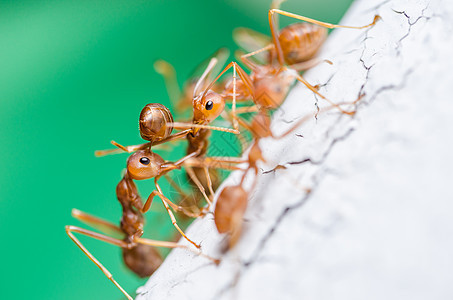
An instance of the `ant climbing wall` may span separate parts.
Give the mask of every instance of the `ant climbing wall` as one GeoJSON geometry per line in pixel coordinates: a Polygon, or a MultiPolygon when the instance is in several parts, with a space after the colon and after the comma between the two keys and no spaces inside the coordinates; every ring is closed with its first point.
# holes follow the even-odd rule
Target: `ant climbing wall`
{"type": "MultiPolygon", "coordinates": [[[[334,65],[318,64],[303,76],[319,88],[319,92],[327,97],[345,101],[364,95],[356,107],[356,113],[351,117],[336,110],[315,114],[327,104],[300,84],[292,90],[282,106],[274,113],[271,127],[275,135],[284,132],[305,114],[316,115],[282,140],[266,139],[259,143],[267,162],[259,165],[257,187],[249,196],[249,202],[243,218],[242,234],[232,250],[225,253],[225,236],[218,235],[212,215],[196,220],[186,233],[201,242],[206,253],[223,255],[219,267],[179,250],[173,251],[144,287],[139,288],[137,299],[344,299],[446,299],[452,296],[451,278],[453,243],[450,238],[453,233],[453,194],[449,186],[453,164],[451,157],[453,138],[451,134],[453,106],[450,95],[453,40],[452,30],[453,4],[447,1],[362,1],[354,3],[342,24],[365,24],[376,14],[382,18],[374,27],[362,31],[336,30],[329,36],[319,56],[334,61],[334,65]],[[183,271],[180,265],[189,265],[183,271]]],[[[243,171],[233,173],[218,190],[241,183],[243,171]]],[[[243,183],[247,190],[254,183],[254,176],[248,176],[243,183]]]]}

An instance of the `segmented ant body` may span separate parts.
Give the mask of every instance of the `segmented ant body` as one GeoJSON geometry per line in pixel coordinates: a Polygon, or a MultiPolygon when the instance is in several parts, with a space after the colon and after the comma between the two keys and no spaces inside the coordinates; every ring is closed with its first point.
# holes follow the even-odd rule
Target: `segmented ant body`
{"type": "MultiPolygon", "coordinates": [[[[161,104],[149,104],[141,111],[139,125],[141,137],[151,142],[145,144],[129,146],[125,147],[112,141],[112,143],[123,151],[131,152],[148,148],[154,145],[181,138],[186,137],[189,144],[186,157],[205,157],[208,146],[208,139],[210,134],[210,130],[215,130],[234,133],[240,133],[237,129],[210,126],[209,124],[217,118],[224,112],[225,104],[225,99],[224,95],[218,93],[211,89],[220,76],[209,83],[207,78],[217,64],[217,60],[214,56],[210,61],[204,72],[199,79],[194,89],[192,102],[193,108],[193,118],[192,123],[177,122],[173,122],[173,118],[169,110],[161,104]],[[186,129],[170,136],[173,128],[186,129]]],[[[210,206],[211,203],[205,192],[208,188],[213,195],[212,180],[207,167],[197,167],[193,169],[187,166],[186,170],[191,180],[199,189],[210,206]]],[[[108,150],[104,151],[98,151],[96,155],[103,155],[118,152],[117,150],[108,150]]],[[[233,160],[230,158],[219,159],[219,163],[233,160]]],[[[235,108],[235,99],[233,95],[233,112],[235,108]]]]}
{"type": "MultiPolygon", "coordinates": [[[[239,184],[232,186],[226,186],[220,193],[217,199],[214,212],[214,219],[218,232],[228,234],[229,238],[228,247],[231,248],[235,245],[239,238],[241,233],[243,218],[247,205],[249,193],[254,189],[258,181],[259,163],[266,163],[267,161],[262,152],[260,145],[261,139],[267,138],[280,139],[285,137],[291,133],[312,117],[311,115],[307,115],[301,118],[285,132],[278,136],[272,133],[271,128],[271,121],[269,115],[264,110],[260,110],[253,118],[251,122],[247,123],[244,119],[238,117],[239,124],[248,130],[253,135],[253,142],[249,149],[246,160],[249,166],[244,170],[239,184]],[[254,178],[248,192],[245,190],[244,185],[245,178],[251,169],[254,173],[254,178]]],[[[321,109],[320,113],[336,108],[335,105],[321,109]]]]}
{"type": "MultiPolygon", "coordinates": [[[[378,21],[379,16],[375,16],[373,22],[364,26],[343,26],[322,22],[280,10],[273,7],[269,12],[269,22],[272,35],[272,43],[250,53],[242,55],[241,59],[251,71],[250,75],[238,67],[239,80],[236,85],[237,101],[241,101],[251,97],[259,108],[269,110],[276,109],[283,102],[290,87],[295,80],[300,81],[315,94],[338,108],[343,113],[352,115],[355,111],[346,111],[320,93],[317,87],[312,85],[303,78],[298,72],[308,69],[321,62],[319,59],[313,58],[323,43],[327,35],[327,28],[351,28],[360,29],[372,26],[378,21]],[[279,32],[276,17],[282,15],[304,21],[306,23],[294,23],[284,28],[279,32]],[[264,62],[256,63],[248,58],[262,54],[264,51],[269,53],[264,62]]],[[[250,47],[246,37],[259,41],[254,44],[263,44],[268,41],[261,35],[246,29],[241,29],[235,32],[236,41],[241,44],[245,44],[245,48],[250,47]]],[[[232,93],[231,84],[226,84],[227,93],[232,93]]],[[[281,1],[277,1],[273,6],[278,7],[281,1]]]]}
{"type": "MultiPolygon", "coordinates": [[[[233,115],[240,124],[251,132],[254,138],[248,154],[248,167],[245,171],[239,184],[235,186],[228,186],[224,188],[217,199],[214,216],[216,225],[219,233],[229,233],[230,237],[229,247],[232,247],[236,242],[240,234],[242,225],[242,218],[247,205],[248,194],[243,187],[244,180],[249,170],[254,170],[255,177],[251,190],[256,186],[258,171],[257,163],[260,161],[265,162],[259,143],[260,139],[267,137],[278,139],[287,135],[306,121],[307,117],[300,119],[290,130],[278,137],[274,136],[270,129],[269,111],[278,108],[284,100],[294,80],[298,80],[319,96],[329,102],[332,106],[324,110],[329,110],[334,107],[346,114],[353,114],[354,112],[344,111],[339,105],[334,103],[319,93],[316,88],[307,82],[298,72],[314,66],[320,61],[313,58],[323,43],[327,35],[327,28],[364,28],[373,26],[380,17],[375,16],[373,22],[365,26],[358,27],[335,25],[318,21],[279,10],[278,6],[283,1],[275,1],[272,8],[269,12],[269,22],[271,30],[273,43],[265,46],[260,49],[241,56],[242,61],[253,72],[249,75],[237,65],[237,71],[240,78],[234,85],[227,83],[225,87],[225,94],[235,94],[238,102],[252,98],[257,107],[245,108],[244,112],[258,110],[250,125],[237,116],[233,115]],[[310,23],[298,23],[290,25],[281,30],[280,35],[277,31],[278,20],[274,19],[274,14],[279,14],[305,21],[310,23]],[[265,52],[269,53],[264,64],[257,64],[251,61],[249,57],[265,52]]],[[[235,33],[258,38],[257,45],[265,40],[262,35],[256,34],[251,31],[243,29],[235,33]]],[[[251,43],[245,39],[237,36],[236,41],[245,41],[246,47],[251,43]]],[[[350,104],[355,104],[361,97],[350,104]]]]}
{"type": "MultiPolygon", "coordinates": [[[[159,176],[179,166],[180,162],[174,164],[166,163],[158,155],[146,150],[139,150],[129,157],[127,165],[127,171],[117,186],[116,191],[117,197],[122,207],[122,215],[121,222],[119,227],[114,224],[104,220],[74,209],[72,213],[74,217],[85,223],[102,231],[107,234],[102,234],[74,226],[66,226],[66,231],[68,235],[74,242],[102,271],[129,300],[133,298],[114,280],[112,275],[85,247],[75,236],[74,232],[87,236],[121,247],[123,254],[123,259],[128,268],[141,277],[148,277],[160,266],[162,259],[155,247],[176,248],[182,248],[207,258],[218,264],[217,260],[187,246],[165,241],[159,241],[141,238],[143,234],[144,222],[143,212],[148,210],[154,195],[160,196],[172,219],[173,223],[180,233],[193,244],[199,247],[185,236],[178,226],[167,204],[168,199],[163,196],[157,184],[158,192],[153,192],[144,205],[133,179],[139,180],[159,176]],[[123,239],[116,238],[109,235],[124,235],[123,239]]],[[[171,203],[174,208],[179,207],[171,203]]]]}

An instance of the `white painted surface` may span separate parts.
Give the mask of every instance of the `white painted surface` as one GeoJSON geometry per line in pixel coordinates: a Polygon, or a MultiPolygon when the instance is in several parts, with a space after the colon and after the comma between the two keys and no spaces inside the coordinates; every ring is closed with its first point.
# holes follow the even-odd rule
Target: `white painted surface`
{"type": "MultiPolygon", "coordinates": [[[[246,228],[238,246],[224,256],[220,267],[182,250],[174,250],[144,287],[139,288],[137,299],[368,299],[453,299],[453,175],[453,99],[451,89],[453,82],[453,1],[387,1],[363,0],[353,4],[342,24],[367,24],[377,13],[383,18],[376,26],[366,31],[340,29],[331,34],[320,56],[333,60],[334,66],[320,65],[305,75],[313,84],[329,82],[320,91],[335,101],[348,101],[356,99],[361,88],[366,94],[354,119],[334,112],[319,115],[318,120],[311,120],[289,137],[281,141],[263,140],[266,158],[275,163],[261,168],[271,170],[276,163],[285,164],[287,169],[261,175],[257,190],[251,197],[245,220],[246,228]],[[292,180],[313,191],[307,195],[292,185],[292,180]],[[301,161],[310,157],[311,162],[292,164],[285,163],[301,161]]],[[[292,125],[286,123],[314,110],[315,97],[303,85],[296,85],[272,124],[277,132],[292,125]]],[[[212,215],[195,222],[187,232],[194,241],[202,241],[203,251],[217,257],[222,238],[215,230],[212,215]]],[[[233,174],[224,184],[233,184],[240,174],[233,174]]]]}

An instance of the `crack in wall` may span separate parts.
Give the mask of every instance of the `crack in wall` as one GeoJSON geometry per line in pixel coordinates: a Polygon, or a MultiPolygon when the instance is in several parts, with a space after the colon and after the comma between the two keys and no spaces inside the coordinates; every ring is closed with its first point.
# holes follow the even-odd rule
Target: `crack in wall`
{"type": "MultiPolygon", "coordinates": [[[[313,185],[312,189],[298,202],[294,205],[288,206],[283,210],[262,240],[260,240],[252,255],[250,260],[242,262],[241,265],[243,270],[241,274],[257,262],[261,253],[286,216],[291,212],[303,206],[309,199],[321,179],[318,179],[313,185]]],[[[264,174],[268,174],[274,172],[278,169],[284,168],[286,169],[285,165],[298,165],[308,163],[315,165],[322,165],[332,151],[336,143],[346,139],[355,130],[351,127],[345,134],[332,140],[327,149],[320,160],[314,160],[311,158],[307,158],[300,160],[277,165],[276,167],[270,170],[261,172],[264,174]]],[[[413,69],[409,69],[403,74],[401,83],[399,84],[383,86],[377,89],[369,99],[367,106],[373,102],[380,94],[386,91],[392,90],[396,91],[402,89],[405,85],[409,76],[413,71],[413,69]]],[[[362,41],[363,47],[362,53],[359,59],[360,62],[366,71],[364,82],[359,90],[359,97],[365,89],[369,76],[370,71],[375,64],[368,66],[367,65],[364,58],[365,51],[367,50],[366,41],[370,38],[369,34],[370,29],[366,30],[365,37],[362,41]]],[[[236,278],[223,287],[219,291],[213,299],[218,299],[235,286],[240,279],[236,278]]],[[[419,16],[414,22],[410,22],[410,18],[404,13],[404,15],[408,18],[409,30],[399,41],[400,43],[411,34],[410,27],[417,23],[424,16],[419,16]]],[[[385,4],[389,3],[391,0],[387,0],[376,7],[376,10],[380,8],[385,4]]],[[[333,74],[324,86],[336,75],[333,74]]],[[[326,133],[328,136],[332,128],[330,128],[326,133]]],[[[335,126],[337,122],[332,126],[335,126]]]]}
{"type": "Polygon", "coordinates": [[[335,144],[341,141],[346,139],[354,130],[353,128],[350,128],[344,135],[333,139],[330,143],[327,149],[319,160],[314,160],[311,158],[305,158],[301,160],[283,163],[284,164],[279,164],[271,170],[263,171],[262,174],[268,174],[274,172],[279,169],[288,169],[284,166],[287,165],[299,165],[307,163],[309,163],[313,165],[321,165],[325,161],[332,150],[335,144]]]}
{"type": "MultiPolygon", "coordinates": [[[[313,193],[324,178],[326,174],[325,170],[321,169],[316,171],[313,177],[313,184],[311,190],[306,193],[303,197],[294,204],[285,207],[274,221],[262,238],[258,242],[253,251],[250,259],[240,262],[240,272],[235,274],[233,278],[227,283],[218,289],[213,298],[217,300],[232,289],[239,282],[242,275],[253,266],[261,262],[261,256],[263,251],[288,214],[296,211],[309,201],[313,193]]],[[[335,145],[339,142],[347,139],[355,129],[350,127],[347,131],[338,137],[332,139],[322,156],[319,160],[315,160],[310,157],[296,161],[292,161],[281,164],[270,170],[262,171],[262,175],[271,173],[282,168],[287,169],[284,165],[299,165],[308,164],[322,166],[328,157],[334,150],[335,145]]],[[[358,107],[358,112],[360,107],[367,107],[371,104],[383,93],[387,91],[397,91],[403,89],[414,69],[409,67],[402,75],[400,82],[396,84],[384,85],[377,88],[368,98],[367,102],[360,101],[358,107]]],[[[369,79],[370,71],[376,64],[368,65],[364,54],[368,50],[366,41],[371,38],[369,31],[373,28],[368,28],[365,33],[365,38],[361,41],[362,51],[359,61],[365,70],[365,74],[362,85],[359,90],[359,96],[365,91],[369,79]]],[[[405,17],[409,26],[408,30],[404,33],[398,41],[396,56],[399,56],[404,42],[412,33],[412,27],[423,18],[428,20],[431,18],[424,15],[429,5],[421,11],[421,15],[411,22],[411,17],[404,11],[392,11],[405,17]]],[[[329,138],[329,136],[337,125],[342,120],[343,116],[341,114],[338,119],[330,126],[326,132],[326,138],[329,138]]],[[[374,11],[376,13],[385,5],[391,2],[391,0],[386,0],[366,12],[374,11]]],[[[334,73],[320,88],[326,86],[335,75],[334,73]]],[[[286,123],[290,123],[294,121],[281,120],[286,123]]],[[[191,270],[187,275],[197,271],[191,270]]],[[[351,51],[359,51],[359,48],[351,51]]],[[[378,53],[373,53],[372,57],[378,53]]],[[[329,226],[328,231],[332,228],[329,226]]],[[[148,292],[147,290],[143,295],[148,292]]]]}
{"type": "Polygon", "coordinates": [[[402,15],[407,19],[407,23],[409,26],[407,32],[399,39],[397,47],[397,56],[401,56],[402,41],[404,40],[410,35],[412,28],[419,20],[424,19],[428,20],[431,18],[426,16],[425,17],[424,12],[428,9],[429,5],[429,2],[428,5],[422,10],[421,15],[416,18],[415,21],[411,22],[411,16],[408,15],[406,11],[398,11],[391,9],[396,13],[402,15]]]}

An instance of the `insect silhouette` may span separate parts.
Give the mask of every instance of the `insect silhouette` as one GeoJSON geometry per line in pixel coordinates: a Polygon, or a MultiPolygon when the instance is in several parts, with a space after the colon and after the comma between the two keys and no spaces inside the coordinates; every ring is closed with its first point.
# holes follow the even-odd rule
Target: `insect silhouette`
{"type": "MultiPolygon", "coordinates": [[[[176,248],[182,248],[204,257],[218,264],[219,260],[215,259],[187,246],[171,242],[153,240],[142,238],[144,225],[144,219],[143,214],[150,206],[150,198],[144,205],[133,179],[139,179],[148,177],[151,168],[142,167],[154,164],[154,173],[158,165],[162,167],[163,161],[156,157],[148,150],[140,150],[129,157],[127,171],[116,187],[116,195],[122,207],[122,216],[120,226],[114,224],[99,218],[75,209],[71,212],[73,216],[83,222],[93,227],[97,228],[106,234],[100,233],[75,226],[66,226],[66,232],[71,239],[88,257],[92,262],[98,266],[107,277],[128,299],[133,299],[119,284],[105,266],[90,253],[86,247],[80,242],[74,234],[77,233],[105,242],[118,246],[122,249],[123,259],[127,267],[139,276],[144,277],[150,276],[161,264],[162,259],[155,247],[176,248]],[[122,235],[123,239],[112,236],[122,235]]],[[[164,204],[169,212],[168,206],[163,199],[164,204]]],[[[171,222],[175,222],[173,217],[171,222]]]]}

